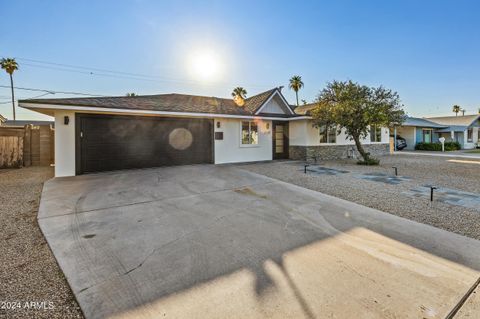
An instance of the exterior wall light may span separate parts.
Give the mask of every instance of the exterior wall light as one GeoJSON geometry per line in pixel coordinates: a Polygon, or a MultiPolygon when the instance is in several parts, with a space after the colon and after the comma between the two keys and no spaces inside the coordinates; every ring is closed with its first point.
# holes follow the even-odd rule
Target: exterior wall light
{"type": "Polygon", "coordinates": [[[218,128],[222,127],[221,126],[221,122],[219,121],[217,121],[216,126],[218,128]]]}
{"type": "Polygon", "coordinates": [[[69,116],[64,116],[64,125],[68,125],[69,123],[69,116]]]}

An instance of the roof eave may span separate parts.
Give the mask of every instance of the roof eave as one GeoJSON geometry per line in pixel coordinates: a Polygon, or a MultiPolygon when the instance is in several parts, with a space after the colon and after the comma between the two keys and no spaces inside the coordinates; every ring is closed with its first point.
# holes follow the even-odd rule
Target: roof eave
{"type": "Polygon", "coordinates": [[[233,114],[211,113],[181,112],[161,111],[137,109],[115,108],[84,106],[65,105],[57,104],[47,104],[31,103],[19,101],[19,106],[24,108],[44,114],[52,115],[56,111],[74,111],[82,113],[102,113],[115,114],[136,115],[157,116],[180,117],[216,118],[253,119],[275,120],[284,121],[297,120],[307,118],[302,116],[280,117],[275,117],[266,115],[247,115],[233,114]]]}

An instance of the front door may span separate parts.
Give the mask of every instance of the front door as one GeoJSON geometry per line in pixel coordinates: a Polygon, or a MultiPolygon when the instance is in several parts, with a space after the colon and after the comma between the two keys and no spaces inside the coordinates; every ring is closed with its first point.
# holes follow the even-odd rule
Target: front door
{"type": "Polygon", "coordinates": [[[432,130],[424,129],[423,132],[423,142],[426,143],[431,143],[432,141],[432,130]]]}
{"type": "Polygon", "coordinates": [[[273,149],[273,159],[288,159],[288,122],[277,122],[273,121],[272,123],[273,129],[272,127],[273,149]]]}

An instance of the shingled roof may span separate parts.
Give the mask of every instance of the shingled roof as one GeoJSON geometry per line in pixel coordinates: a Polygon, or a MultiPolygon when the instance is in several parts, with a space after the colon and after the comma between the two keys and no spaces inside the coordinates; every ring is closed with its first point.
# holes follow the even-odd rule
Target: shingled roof
{"type": "Polygon", "coordinates": [[[476,115],[453,116],[439,117],[429,117],[425,119],[429,120],[429,121],[444,125],[453,126],[468,126],[472,125],[476,121],[480,119],[480,115],[476,113],[476,115]]]}
{"type": "Polygon", "coordinates": [[[19,103],[32,104],[53,105],[87,107],[92,107],[118,109],[143,110],[153,111],[176,112],[201,113],[239,115],[254,115],[259,108],[276,92],[281,94],[278,88],[274,88],[251,97],[247,98],[243,106],[239,106],[234,103],[233,99],[179,94],[168,94],[137,96],[105,97],[70,98],[48,99],[34,99],[20,100],[19,103]]]}
{"type": "Polygon", "coordinates": [[[318,104],[316,103],[309,103],[311,104],[307,104],[301,105],[295,108],[294,111],[297,115],[310,115],[310,111],[315,108],[318,104]]]}

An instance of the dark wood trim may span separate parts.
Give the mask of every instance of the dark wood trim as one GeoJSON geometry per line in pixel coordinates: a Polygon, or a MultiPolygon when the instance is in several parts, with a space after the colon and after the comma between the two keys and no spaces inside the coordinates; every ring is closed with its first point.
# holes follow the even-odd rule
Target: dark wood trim
{"type": "Polygon", "coordinates": [[[272,158],[275,159],[288,159],[289,157],[289,122],[285,121],[272,121],[272,158]],[[276,125],[280,125],[283,126],[283,153],[281,154],[276,153],[276,125]]]}

